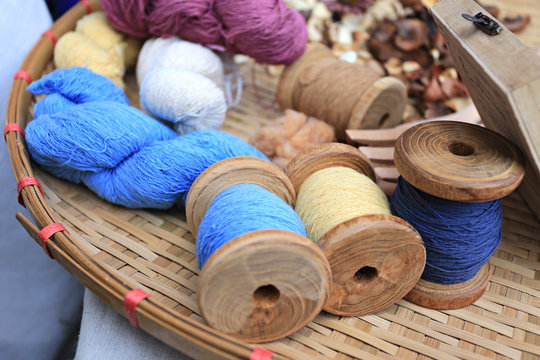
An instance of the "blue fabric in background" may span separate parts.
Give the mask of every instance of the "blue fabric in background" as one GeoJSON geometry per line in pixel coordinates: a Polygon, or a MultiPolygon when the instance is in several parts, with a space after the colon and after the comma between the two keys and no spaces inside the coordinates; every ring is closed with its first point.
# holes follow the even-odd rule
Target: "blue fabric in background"
{"type": "Polygon", "coordinates": [[[80,0],[46,0],[47,5],[52,16],[53,20],[56,20],[80,0]]]}

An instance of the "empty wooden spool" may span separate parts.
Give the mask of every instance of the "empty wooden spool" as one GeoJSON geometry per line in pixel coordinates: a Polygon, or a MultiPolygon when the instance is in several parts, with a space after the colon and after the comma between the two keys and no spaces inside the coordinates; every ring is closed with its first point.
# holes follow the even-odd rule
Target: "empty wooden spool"
{"type": "MultiPolygon", "coordinates": [[[[391,215],[374,214],[356,217],[336,226],[325,234],[317,243],[327,258],[332,270],[332,282],[329,298],[324,307],[326,311],[340,315],[361,315],[375,312],[389,306],[407,294],[414,286],[422,274],[425,263],[425,250],[420,236],[413,227],[401,219],[391,215]]],[[[374,172],[369,161],[357,148],[344,144],[332,143],[313,147],[306,150],[291,161],[285,170],[292,182],[297,193],[302,192],[302,184],[313,174],[320,170],[331,167],[350,167],[374,180],[374,172]]]]}
{"type": "Polygon", "coordinates": [[[307,44],[306,52],[292,64],[285,68],[280,78],[277,91],[277,100],[282,110],[289,108],[296,110],[317,118],[330,124],[335,128],[337,138],[342,141],[346,140],[345,129],[361,129],[392,128],[401,122],[407,99],[406,88],[401,81],[393,77],[382,77],[369,68],[360,64],[352,64],[336,59],[328,48],[320,44],[307,44]],[[324,83],[317,82],[323,74],[333,70],[334,75],[324,83]]]}
{"type": "MultiPolygon", "coordinates": [[[[524,165],[522,155],[514,144],[495,132],[479,126],[460,122],[436,121],[418,125],[404,132],[397,140],[394,156],[395,165],[403,178],[420,190],[443,199],[465,202],[483,202],[501,198],[509,194],[518,186],[524,175],[524,165]]],[[[421,306],[437,309],[453,309],[460,308],[472,303],[482,295],[489,283],[489,262],[474,277],[462,283],[448,285],[434,283],[421,279],[411,292],[407,294],[406,299],[421,306]]]]}
{"type": "MultiPolygon", "coordinates": [[[[319,313],[328,296],[331,278],[329,265],[321,251],[312,241],[297,233],[278,229],[252,231],[237,237],[220,247],[206,262],[198,278],[197,291],[201,314],[210,325],[228,334],[249,342],[273,341],[288,335],[305,326],[319,313]]],[[[294,207],[295,195],[294,188],[284,173],[275,165],[262,159],[251,157],[237,157],[220,161],[207,169],[194,182],[188,194],[186,204],[186,215],[191,232],[196,235],[204,215],[215,197],[226,188],[243,183],[254,183],[272,192],[294,207]]]]}

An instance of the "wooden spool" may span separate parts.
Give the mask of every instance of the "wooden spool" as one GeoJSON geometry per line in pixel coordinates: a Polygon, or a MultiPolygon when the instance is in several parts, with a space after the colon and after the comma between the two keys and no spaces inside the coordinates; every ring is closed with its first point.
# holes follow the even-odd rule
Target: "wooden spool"
{"type": "MultiPolygon", "coordinates": [[[[317,242],[329,261],[333,276],[329,299],[323,309],[337,315],[362,315],[376,312],[391,305],[409,292],[421,276],[425,263],[425,250],[420,236],[408,223],[394,216],[381,214],[373,214],[354,218],[334,227],[317,242]]],[[[354,147],[345,144],[331,143],[310,148],[300,154],[290,162],[285,171],[291,180],[297,193],[306,179],[319,170],[340,166],[352,168],[374,180],[374,172],[368,159],[354,147]]]]}
{"type": "MultiPolygon", "coordinates": [[[[199,277],[197,287],[198,300],[201,313],[209,325],[228,334],[247,342],[263,342],[277,340],[294,332],[308,324],[319,313],[327,299],[331,280],[328,262],[318,247],[302,235],[284,230],[270,229],[250,232],[237,237],[219,248],[206,262],[199,277]]],[[[294,205],[295,193],[291,183],[282,171],[270,162],[255,157],[236,157],[221,161],[211,166],[198,177],[189,191],[186,203],[186,216],[192,233],[196,234],[204,215],[215,197],[226,188],[243,183],[256,184],[276,194],[290,205],[294,205]]]]}
{"type": "MultiPolygon", "coordinates": [[[[418,125],[404,132],[397,140],[394,156],[395,165],[405,180],[422,191],[444,199],[463,202],[483,202],[501,198],[512,192],[520,183],[524,175],[524,161],[518,148],[505,138],[491,130],[473,124],[445,121],[435,121],[418,125]]],[[[407,295],[406,299],[421,306],[437,309],[456,309],[471,304],[483,294],[489,282],[489,262],[474,277],[465,282],[451,285],[437,284],[421,279],[412,291],[407,295]]]]}
{"type": "MultiPolygon", "coordinates": [[[[282,110],[290,108],[317,118],[334,126],[338,140],[346,140],[345,129],[362,129],[391,128],[401,123],[407,97],[405,86],[401,81],[393,77],[381,77],[366,66],[358,64],[349,64],[336,59],[328,48],[320,44],[309,43],[306,51],[297,61],[286,67],[280,78],[277,91],[277,100],[282,110]],[[368,83],[354,89],[354,94],[346,94],[336,99],[328,100],[328,94],[322,88],[317,95],[320,100],[328,102],[322,107],[315,107],[303,105],[298,99],[302,99],[303,94],[295,94],[315,80],[318,76],[317,72],[312,70],[326,62],[325,66],[339,65],[354,70],[352,74],[358,74],[357,79],[372,79],[368,83]],[[343,100],[352,95],[357,99],[352,105],[344,105],[343,100]]],[[[328,88],[336,89],[348,84],[343,84],[338,81],[328,88]]],[[[346,81],[355,81],[355,78],[347,78],[346,81]]]]}

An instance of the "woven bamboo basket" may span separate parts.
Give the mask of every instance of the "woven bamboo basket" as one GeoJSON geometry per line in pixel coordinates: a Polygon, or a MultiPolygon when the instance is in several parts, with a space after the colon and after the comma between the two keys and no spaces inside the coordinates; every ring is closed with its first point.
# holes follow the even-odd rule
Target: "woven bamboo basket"
{"type": "MultiPolygon", "coordinates": [[[[18,213],[17,218],[38,244],[37,231],[52,223],[61,222],[70,231],[56,233],[47,244],[52,257],[76,278],[118,312],[124,315],[123,298],[131,290],[139,287],[151,295],[137,306],[138,323],[142,329],[171,346],[197,359],[246,359],[257,346],[273,351],[275,359],[457,359],[539,359],[540,353],[540,223],[531,213],[519,195],[515,192],[503,201],[504,233],[502,243],[491,259],[491,281],[485,294],[473,304],[458,310],[437,311],[418,306],[403,300],[377,313],[358,317],[343,317],[322,313],[304,328],[279,341],[257,345],[242,343],[207,326],[200,315],[196,299],[196,284],[199,271],[196,263],[194,237],[189,231],[183,210],[158,211],[126,209],[103,201],[84,187],[63,181],[41,171],[29,160],[23,136],[17,132],[8,132],[6,139],[15,178],[33,176],[39,178],[44,193],[36,186],[27,186],[22,191],[22,198],[33,218],[35,225],[18,213]]],[[[257,85],[247,84],[240,105],[229,111],[223,129],[245,139],[279,114],[274,98],[278,77],[257,64],[255,68],[257,85]]],[[[5,123],[16,123],[24,127],[32,118],[33,96],[25,90],[27,82],[17,78],[12,85],[5,123]]],[[[520,37],[530,45],[540,48],[540,8],[535,0],[518,0],[510,2],[489,0],[507,11],[520,11],[531,14],[533,22],[520,37]]],[[[36,79],[52,68],[52,41],[43,35],[20,67],[36,79]]],[[[50,28],[57,38],[74,28],[76,21],[87,13],[87,6],[79,3],[50,28]]],[[[136,82],[128,78],[128,93],[133,104],[137,104],[136,82]]],[[[100,9],[98,0],[89,2],[94,10],[100,9]]]]}

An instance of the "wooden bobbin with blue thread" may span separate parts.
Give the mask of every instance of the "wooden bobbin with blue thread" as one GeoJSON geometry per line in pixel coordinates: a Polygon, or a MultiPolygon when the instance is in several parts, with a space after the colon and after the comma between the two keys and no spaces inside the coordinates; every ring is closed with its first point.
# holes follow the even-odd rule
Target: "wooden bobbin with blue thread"
{"type": "MultiPolygon", "coordinates": [[[[331,275],[328,263],[322,252],[312,241],[297,233],[279,229],[255,230],[241,235],[226,243],[213,253],[203,266],[197,284],[198,302],[202,316],[212,326],[230,335],[248,342],[272,341],[288,335],[307,325],[321,310],[328,297],[331,275]]],[[[216,197],[225,190],[236,185],[248,183],[258,185],[279,197],[293,208],[296,198],[293,186],[282,170],[270,162],[254,157],[243,156],[223,160],[207,168],[192,185],[186,200],[186,215],[190,231],[196,235],[207,211],[216,197]]]]}
{"type": "MultiPolygon", "coordinates": [[[[403,178],[410,184],[424,192],[439,198],[466,203],[485,202],[502,198],[512,192],[520,183],[524,175],[524,164],[522,156],[518,148],[504,137],[491,130],[475,125],[460,122],[444,121],[434,121],[417,125],[403,133],[398,139],[395,146],[394,163],[403,178]]],[[[405,298],[415,304],[434,309],[457,309],[471,304],[483,294],[488,285],[490,273],[488,261],[475,276],[464,282],[452,284],[440,284],[421,279],[405,298]]]]}
{"type": "MultiPolygon", "coordinates": [[[[355,217],[341,223],[329,230],[319,239],[311,239],[318,244],[328,260],[332,271],[332,284],[329,298],[323,309],[337,315],[358,316],[376,312],[389,306],[405,296],[414,286],[420,277],[424,269],[426,254],[420,235],[411,225],[399,218],[388,214],[369,214],[355,217]]],[[[327,143],[306,149],[291,161],[285,170],[294,185],[297,195],[301,196],[302,185],[313,175],[322,170],[335,167],[352,169],[375,181],[374,171],[369,159],[356,148],[349,145],[338,143],[327,143]]],[[[342,204],[346,209],[348,204],[342,204]]]]}

